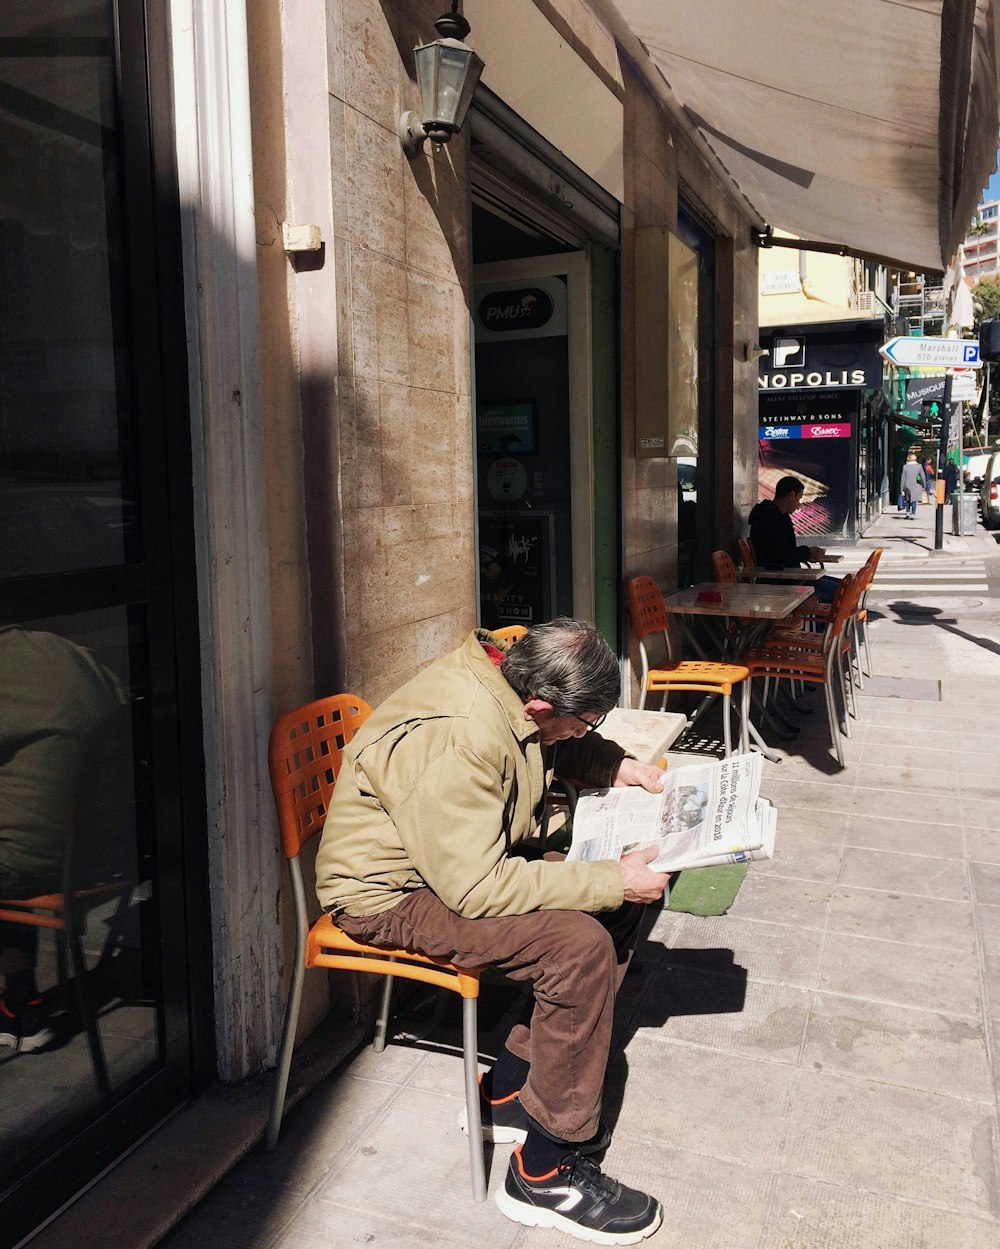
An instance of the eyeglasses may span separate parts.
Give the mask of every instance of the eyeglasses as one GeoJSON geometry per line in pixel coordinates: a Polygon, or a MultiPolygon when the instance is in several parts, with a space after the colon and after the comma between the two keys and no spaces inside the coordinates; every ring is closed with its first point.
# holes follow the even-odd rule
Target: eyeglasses
{"type": "Polygon", "coordinates": [[[602,725],[606,719],[608,714],[607,712],[592,720],[588,720],[574,713],[569,713],[569,717],[577,720],[581,723],[585,725],[588,732],[594,731],[602,725]]]}

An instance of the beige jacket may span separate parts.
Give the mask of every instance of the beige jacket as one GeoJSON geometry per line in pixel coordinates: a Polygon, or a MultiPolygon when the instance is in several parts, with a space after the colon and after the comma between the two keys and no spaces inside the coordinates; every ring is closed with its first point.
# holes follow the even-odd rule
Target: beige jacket
{"type": "MultiPolygon", "coordinates": [[[[509,852],[533,834],[546,780],[536,725],[525,719],[523,705],[481,646],[488,633],[472,633],[462,647],[430,665],[379,706],[347,749],[325,824],[316,863],[317,891],[324,910],[364,916],[391,908],[409,892],[427,885],[452,910],[469,918],[520,914],[542,909],[569,909],[594,912],[617,907],[623,900],[622,877],[617,863],[550,862],[525,859],[509,852]]],[[[559,744],[559,773],[591,785],[608,785],[625,751],[592,733],[559,744]]]]}

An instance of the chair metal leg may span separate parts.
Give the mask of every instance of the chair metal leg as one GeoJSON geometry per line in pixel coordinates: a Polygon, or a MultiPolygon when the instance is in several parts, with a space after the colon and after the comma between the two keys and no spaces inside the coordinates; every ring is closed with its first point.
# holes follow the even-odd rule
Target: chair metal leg
{"type": "Polygon", "coordinates": [[[282,1119],[305,974],[306,925],[306,907],[305,890],[300,866],[296,858],[288,864],[296,917],[296,928],[293,970],[286,1009],[275,1078],[265,1135],[265,1152],[273,1152],[277,1145],[282,1119]]]}
{"type": "Polygon", "coordinates": [[[474,1201],[485,1202],[487,1192],[482,1131],[478,1063],[477,998],[463,998],[463,1030],[464,1076],[471,1174],[474,1201]]]}
{"type": "Polygon", "coordinates": [[[375,1053],[384,1051],[387,1039],[394,976],[386,976],[383,988],[380,1008],[375,1031],[373,1046],[375,1053]]]}
{"type": "Polygon", "coordinates": [[[732,755],[731,724],[731,696],[726,693],[723,697],[723,725],[725,752],[726,759],[732,755]]]}
{"type": "Polygon", "coordinates": [[[87,999],[86,979],[87,969],[75,917],[70,913],[67,917],[67,929],[66,936],[72,969],[72,981],[77,1009],[86,1033],[96,1083],[102,1099],[109,1104],[113,1098],[101,1037],[96,1019],[87,999]]]}
{"type": "Polygon", "coordinates": [[[869,677],[873,675],[873,671],[869,641],[868,628],[867,621],[862,621],[861,630],[865,656],[865,669],[866,673],[869,677]]]}
{"type": "Polygon", "coordinates": [[[840,732],[838,722],[838,714],[835,704],[835,693],[832,680],[828,680],[824,687],[824,693],[827,706],[828,720],[831,738],[831,742],[833,746],[839,763],[843,767],[844,761],[840,737],[840,732]]]}

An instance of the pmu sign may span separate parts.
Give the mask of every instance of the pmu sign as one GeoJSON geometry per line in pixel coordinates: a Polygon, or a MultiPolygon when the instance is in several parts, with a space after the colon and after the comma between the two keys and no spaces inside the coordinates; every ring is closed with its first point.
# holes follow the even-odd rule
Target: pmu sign
{"type": "Polygon", "coordinates": [[[880,347],[880,353],[894,364],[909,367],[931,366],[943,368],[981,368],[978,342],[947,338],[902,336],[891,339],[880,347]]]}

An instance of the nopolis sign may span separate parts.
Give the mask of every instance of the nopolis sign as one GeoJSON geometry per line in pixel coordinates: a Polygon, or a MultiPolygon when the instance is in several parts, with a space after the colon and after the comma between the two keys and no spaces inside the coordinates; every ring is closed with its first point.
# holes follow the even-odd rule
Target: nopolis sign
{"type": "Polygon", "coordinates": [[[877,351],[867,343],[854,341],[812,341],[804,336],[776,335],[770,349],[770,358],[762,358],[759,367],[758,383],[760,391],[805,390],[835,387],[854,387],[877,386],[881,384],[881,369],[878,364],[877,351]]]}

